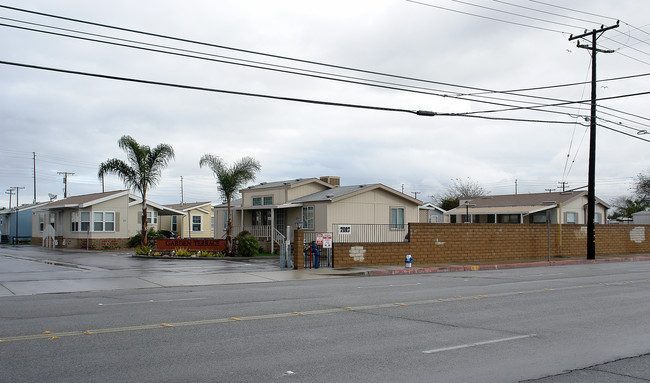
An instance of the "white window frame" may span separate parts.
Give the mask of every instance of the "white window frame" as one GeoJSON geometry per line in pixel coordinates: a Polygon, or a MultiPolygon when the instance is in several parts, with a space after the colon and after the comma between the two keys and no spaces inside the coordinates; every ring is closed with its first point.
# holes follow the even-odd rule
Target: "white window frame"
{"type": "Polygon", "coordinates": [[[389,216],[390,228],[392,230],[404,230],[405,226],[405,207],[390,207],[390,212],[389,216]],[[401,217],[400,215],[401,212],[401,217]]]}
{"type": "Polygon", "coordinates": [[[86,232],[90,231],[91,225],[91,212],[89,211],[81,211],[79,216],[80,218],[80,223],[79,227],[81,232],[86,232]]]}
{"type": "Polygon", "coordinates": [[[202,216],[200,215],[192,215],[191,218],[191,231],[194,232],[201,232],[202,230],[202,216]],[[197,225],[198,223],[198,230],[195,230],[195,225],[197,225]],[[195,218],[198,218],[198,222],[195,222],[195,218]]]}
{"type": "Polygon", "coordinates": [[[178,231],[178,216],[174,215],[172,216],[171,217],[171,231],[175,233],[179,232],[178,231]]]}
{"type": "Polygon", "coordinates": [[[601,214],[597,212],[595,212],[594,215],[594,224],[600,224],[601,222],[601,214]]]}
{"type": "Polygon", "coordinates": [[[272,195],[270,196],[264,196],[262,199],[262,204],[266,206],[269,205],[273,205],[273,197],[272,195]]]}
{"type": "Polygon", "coordinates": [[[39,216],[39,231],[42,232],[44,231],[45,223],[45,213],[40,213],[39,216]]]}
{"type": "Polygon", "coordinates": [[[260,196],[254,196],[256,197],[252,197],[252,206],[262,206],[262,197],[260,196]]]}
{"type": "Polygon", "coordinates": [[[154,211],[148,210],[147,213],[147,225],[157,225],[158,223],[158,211],[154,211]],[[153,220],[152,218],[153,216],[153,220]]]}
{"type": "Polygon", "coordinates": [[[78,232],[79,230],[79,224],[80,220],[79,219],[79,215],[80,215],[78,211],[72,211],[71,214],[71,231],[74,232],[78,232]]]}
{"type": "Polygon", "coordinates": [[[314,206],[303,206],[302,209],[302,224],[303,224],[302,228],[305,230],[314,230],[315,226],[315,210],[314,206]]]}
{"type": "Polygon", "coordinates": [[[216,217],[212,216],[210,218],[210,228],[211,232],[214,232],[215,218],[216,217]]]}
{"type": "Polygon", "coordinates": [[[92,218],[92,226],[93,232],[115,232],[115,220],[116,214],[112,211],[93,211],[92,218]]]}
{"type": "Polygon", "coordinates": [[[566,212],[565,215],[565,223],[568,224],[577,224],[578,222],[578,213],[574,212],[566,212]],[[574,220],[572,221],[569,220],[570,215],[574,217],[574,220]]]}

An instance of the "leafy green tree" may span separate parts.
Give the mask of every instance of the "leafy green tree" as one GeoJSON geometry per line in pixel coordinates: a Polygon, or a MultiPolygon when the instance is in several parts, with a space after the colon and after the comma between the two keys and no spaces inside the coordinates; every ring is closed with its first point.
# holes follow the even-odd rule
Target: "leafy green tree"
{"type": "Polygon", "coordinates": [[[147,246],[147,191],[157,185],[160,179],[162,171],[175,156],[172,146],[165,144],[160,144],[153,149],[146,145],[141,145],[134,139],[128,135],[124,135],[118,140],[118,146],[127,153],[128,163],[116,158],[110,159],[100,164],[97,178],[101,179],[106,174],[113,174],[118,176],[124,183],[126,187],[140,194],[142,199],[142,209],[141,246],[147,246]]]}
{"type": "Polygon", "coordinates": [[[231,201],[233,197],[247,182],[254,181],[257,173],[261,170],[261,166],[259,162],[251,157],[245,157],[233,164],[233,167],[228,167],[224,161],[219,157],[211,154],[205,154],[200,158],[199,167],[208,166],[213,172],[217,181],[218,189],[221,193],[223,198],[227,201],[227,213],[226,252],[232,254],[232,228],[231,201]]]}

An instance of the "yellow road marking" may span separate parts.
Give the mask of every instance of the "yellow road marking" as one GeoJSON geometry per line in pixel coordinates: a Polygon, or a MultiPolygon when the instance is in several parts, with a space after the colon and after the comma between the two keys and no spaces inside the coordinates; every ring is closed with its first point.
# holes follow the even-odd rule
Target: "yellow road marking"
{"type": "MultiPolygon", "coordinates": [[[[457,296],[449,298],[437,298],[433,299],[407,302],[378,304],[352,307],[353,306],[298,312],[291,312],[240,317],[221,318],[173,323],[161,323],[133,326],[128,326],[112,328],[94,329],[78,331],[58,332],[45,331],[41,333],[26,335],[2,337],[0,343],[44,339],[58,339],[64,337],[68,337],[126,332],[133,331],[142,331],[160,329],[164,327],[172,327],[195,326],[226,323],[236,321],[244,321],[273,319],[300,316],[321,315],[335,313],[393,308],[403,306],[425,305],[445,302],[465,301],[478,298],[457,296]]],[[[572,286],[550,289],[546,288],[534,290],[499,293],[484,295],[478,297],[505,297],[523,294],[542,293],[550,291],[556,292],[584,288],[580,286],[572,286]]],[[[629,283],[650,282],[650,278],[645,280],[594,284],[586,287],[621,285],[629,283]]]]}

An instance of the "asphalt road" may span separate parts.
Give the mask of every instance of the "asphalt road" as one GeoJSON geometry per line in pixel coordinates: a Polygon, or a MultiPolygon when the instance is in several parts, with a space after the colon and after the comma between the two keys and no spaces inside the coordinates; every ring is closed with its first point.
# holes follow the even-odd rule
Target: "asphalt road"
{"type": "Polygon", "coordinates": [[[326,279],[248,284],[153,288],[0,297],[0,382],[101,382],[128,381],[151,382],[393,382],[629,382],[650,381],[648,364],[650,349],[650,261],[539,268],[399,276],[326,279]]]}

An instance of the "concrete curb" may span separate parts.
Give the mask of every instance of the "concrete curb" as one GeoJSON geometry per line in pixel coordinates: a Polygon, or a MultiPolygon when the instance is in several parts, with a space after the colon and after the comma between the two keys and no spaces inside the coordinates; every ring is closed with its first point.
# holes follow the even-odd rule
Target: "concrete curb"
{"type": "Polygon", "coordinates": [[[603,263],[622,262],[650,261],[650,256],[639,256],[635,257],[613,258],[608,258],[592,260],[571,260],[522,263],[482,265],[463,265],[438,267],[418,268],[370,270],[361,273],[367,276],[407,275],[410,274],[423,274],[449,272],[468,271],[497,270],[513,269],[518,268],[541,267],[570,265],[603,263]]]}

